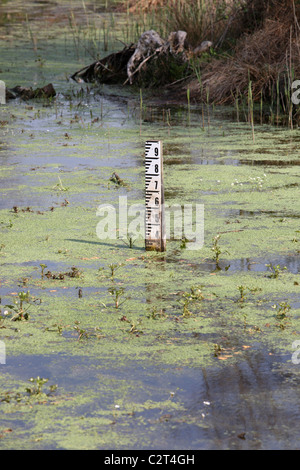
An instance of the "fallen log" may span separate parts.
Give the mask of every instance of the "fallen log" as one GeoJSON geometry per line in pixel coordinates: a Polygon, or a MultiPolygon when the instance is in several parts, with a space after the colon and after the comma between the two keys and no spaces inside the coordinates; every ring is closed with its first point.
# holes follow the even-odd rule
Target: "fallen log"
{"type": "Polygon", "coordinates": [[[116,84],[135,84],[140,86],[149,87],[161,86],[172,83],[177,80],[187,76],[193,71],[189,60],[193,57],[198,57],[212,47],[211,41],[203,41],[201,45],[193,49],[189,45],[187,39],[187,33],[183,31],[171,32],[167,40],[162,39],[158,33],[152,29],[143,33],[136,44],[125,46],[123,50],[109,55],[104,58],[93,63],[74,73],[70,78],[78,82],[92,82],[116,84]]]}
{"type": "Polygon", "coordinates": [[[113,83],[111,84],[122,83],[127,77],[126,67],[128,62],[135,51],[135,45],[124,46],[124,49],[116,53],[111,54],[100,60],[98,60],[74,73],[70,78],[79,83],[84,82],[91,83],[95,82],[104,83],[113,83]]]}
{"type": "Polygon", "coordinates": [[[19,97],[24,100],[27,100],[37,98],[50,98],[56,96],[56,91],[51,83],[41,88],[33,89],[32,87],[28,87],[16,86],[10,89],[6,89],[6,100],[15,99],[19,97]]]}

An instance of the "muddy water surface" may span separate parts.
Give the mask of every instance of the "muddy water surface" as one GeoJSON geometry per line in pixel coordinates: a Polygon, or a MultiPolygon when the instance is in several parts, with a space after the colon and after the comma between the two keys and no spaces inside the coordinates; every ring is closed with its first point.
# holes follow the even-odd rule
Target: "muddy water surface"
{"type": "Polygon", "coordinates": [[[300,332],[299,132],[277,127],[255,125],[255,141],[248,123],[238,122],[224,110],[170,105],[155,106],[144,96],[141,104],[139,90],[111,87],[80,86],[67,80],[69,75],[92,60],[90,53],[97,46],[100,56],[109,53],[103,49],[117,50],[131,28],[128,19],[80,2],[31,4],[24,11],[16,1],[0,5],[0,77],[9,87],[54,84],[58,96],[52,101],[11,101],[0,108],[0,222],[1,302],[0,339],[5,347],[5,364],[0,364],[0,449],[294,449],[298,447],[300,403],[298,393],[300,377],[297,351],[300,332]],[[167,204],[204,204],[204,247],[194,251],[192,243],[171,236],[164,254],[146,253],[142,238],[134,241],[133,247],[119,239],[98,239],[96,232],[99,204],[119,205],[119,196],[127,196],[128,204],[144,203],[144,142],[149,139],[163,140],[164,156],[165,194],[167,204]],[[116,171],[126,185],[117,187],[109,178],[116,171]],[[213,240],[218,235],[219,259],[213,249],[213,240]]]}

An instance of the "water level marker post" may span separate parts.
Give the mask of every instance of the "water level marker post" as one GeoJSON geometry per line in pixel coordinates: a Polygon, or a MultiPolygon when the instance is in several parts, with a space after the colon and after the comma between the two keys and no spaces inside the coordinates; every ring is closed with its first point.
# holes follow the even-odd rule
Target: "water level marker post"
{"type": "Polygon", "coordinates": [[[150,140],[145,142],[145,226],[145,247],[146,251],[156,251],[161,252],[166,251],[166,234],[165,223],[164,200],[163,169],[163,162],[162,141],[150,141],[150,140]]]}

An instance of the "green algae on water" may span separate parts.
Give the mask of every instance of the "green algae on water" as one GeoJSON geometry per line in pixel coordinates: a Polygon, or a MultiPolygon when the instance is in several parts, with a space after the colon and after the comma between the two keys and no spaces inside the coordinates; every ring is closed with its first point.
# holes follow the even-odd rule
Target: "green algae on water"
{"type": "MultiPolygon", "coordinates": [[[[217,378],[235,373],[238,383],[250,383],[247,399],[255,402],[254,413],[263,415],[266,404],[255,401],[255,387],[259,382],[259,370],[252,365],[263,356],[264,384],[275,377],[272,367],[287,363],[293,351],[291,344],[299,335],[299,272],[298,133],[268,126],[256,126],[254,143],[249,124],[231,122],[217,111],[202,121],[202,110],[168,107],[168,123],[161,108],[149,110],[158,120],[138,119],[139,99],[132,93],[119,97],[111,96],[122,91],[113,87],[106,96],[104,86],[79,89],[64,77],[85,63],[83,43],[75,43],[70,31],[44,41],[35,25],[28,34],[24,55],[23,85],[52,80],[58,93],[54,102],[11,102],[0,110],[6,124],[0,127],[1,185],[0,237],[1,291],[0,339],[6,345],[6,360],[0,386],[12,400],[0,402],[3,424],[0,430],[0,448],[66,449],[195,448],[221,446],[212,438],[220,410],[227,416],[236,416],[236,409],[226,394],[226,381],[220,386],[217,378]],[[204,246],[199,250],[190,249],[194,243],[171,238],[164,254],[150,254],[144,251],[144,240],[138,239],[131,247],[118,238],[102,240],[97,237],[97,209],[100,204],[112,204],[118,207],[119,196],[127,196],[129,205],[144,202],[144,142],[150,138],[163,140],[165,193],[167,204],[204,204],[204,246]],[[45,377],[59,386],[51,400],[18,401],[31,377],[45,377]],[[13,322],[11,308],[20,293],[29,291],[31,301],[27,319],[13,322]],[[115,170],[127,186],[117,187],[109,180],[115,170]],[[221,249],[217,264],[211,247],[216,236],[221,249]],[[280,266],[278,277],[270,277],[267,265],[280,266]],[[278,307],[282,304],[289,305],[288,313],[280,319],[278,307]],[[118,306],[112,293],[122,292],[118,306]],[[67,276],[73,267],[78,270],[79,276],[67,276]],[[110,265],[121,266],[112,277],[110,265]]],[[[1,76],[10,87],[19,80],[18,49],[8,42],[5,55],[1,55],[1,76]]],[[[225,418],[220,435],[233,433],[225,418]]],[[[236,395],[238,407],[245,402],[244,396],[236,395]]],[[[247,424],[257,436],[259,432],[249,419],[247,424]]],[[[288,372],[297,384],[295,367],[288,372]]],[[[255,438],[244,443],[257,448],[255,438]]],[[[263,393],[269,396],[272,391],[266,388],[263,393]]],[[[297,400],[293,395],[293,406],[297,407],[297,400]]],[[[259,436],[265,447],[265,436],[259,436]]]]}

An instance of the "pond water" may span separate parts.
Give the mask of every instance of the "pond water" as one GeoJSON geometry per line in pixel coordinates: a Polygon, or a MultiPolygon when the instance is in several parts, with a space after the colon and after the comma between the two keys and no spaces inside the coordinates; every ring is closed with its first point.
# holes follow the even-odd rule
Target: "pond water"
{"type": "Polygon", "coordinates": [[[114,13],[94,2],[35,2],[21,3],[13,0],[0,4],[0,77],[9,89],[17,85],[39,87],[52,81],[57,93],[54,100],[10,101],[0,107],[0,295],[1,299],[0,344],[5,347],[5,363],[0,363],[0,449],[297,449],[300,431],[299,364],[300,316],[299,131],[267,125],[255,125],[254,140],[249,123],[238,121],[233,109],[191,105],[159,104],[146,92],[123,87],[80,85],[67,79],[72,73],[95,60],[91,54],[105,55],[120,48],[139,27],[124,13],[114,13]],[[197,249],[172,235],[163,254],[146,252],[141,237],[130,247],[126,240],[97,238],[96,227],[99,222],[98,205],[109,204],[118,208],[119,196],[127,197],[128,205],[144,202],[144,144],[153,138],[163,141],[165,197],[168,205],[204,204],[204,247],[197,249]],[[124,186],[116,186],[110,179],[114,171],[126,182],[124,186]]]}

